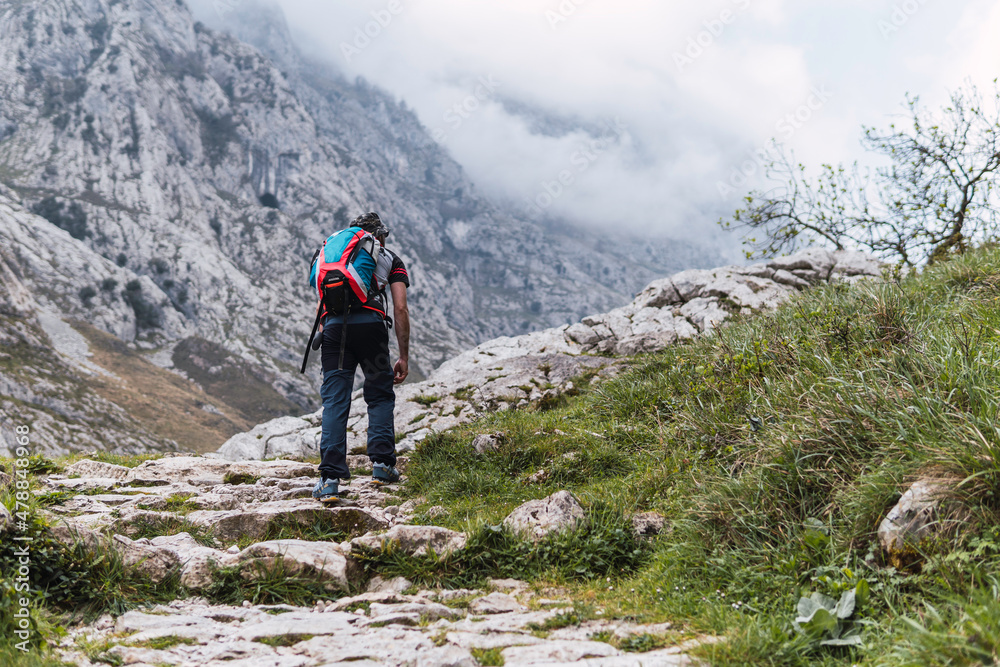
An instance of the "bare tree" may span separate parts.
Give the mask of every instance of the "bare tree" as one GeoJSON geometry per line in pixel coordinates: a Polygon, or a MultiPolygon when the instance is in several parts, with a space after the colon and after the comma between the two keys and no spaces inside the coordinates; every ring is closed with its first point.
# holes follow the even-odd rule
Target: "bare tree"
{"type": "Polygon", "coordinates": [[[938,260],[996,235],[1000,211],[997,183],[1000,166],[1000,88],[995,80],[991,108],[984,110],[983,98],[972,84],[951,94],[950,103],[935,115],[921,108],[918,97],[907,97],[908,118],[904,129],[891,124],[887,132],[865,126],[862,144],[869,151],[888,158],[889,165],[873,171],[854,164],[850,167],[823,165],[817,178],[807,179],[806,170],[779,147],[765,174],[779,185],[768,192],[752,192],[730,221],[719,221],[724,226],[743,230],[749,256],[770,256],[793,251],[807,245],[824,245],[837,249],[848,247],[863,248],[885,259],[911,266],[938,260]]]}

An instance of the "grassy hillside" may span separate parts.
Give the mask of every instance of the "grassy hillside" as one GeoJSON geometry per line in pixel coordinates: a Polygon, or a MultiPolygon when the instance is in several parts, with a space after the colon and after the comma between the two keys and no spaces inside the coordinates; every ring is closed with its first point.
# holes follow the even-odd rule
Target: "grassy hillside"
{"type": "Polygon", "coordinates": [[[870,664],[915,665],[996,664],[1000,647],[1000,527],[1000,431],[998,427],[1000,363],[1000,250],[984,249],[914,277],[882,285],[835,286],[813,290],[772,314],[734,323],[715,336],[642,359],[620,377],[547,412],[499,412],[472,426],[425,441],[410,467],[409,492],[450,511],[432,522],[475,532],[481,559],[469,553],[454,562],[382,563],[418,580],[466,583],[483,574],[516,574],[571,584],[584,613],[669,621],[692,633],[722,634],[728,640],[700,650],[714,664],[870,664]],[[886,563],[875,536],[878,524],[912,481],[924,473],[955,480],[954,522],[902,571],[886,563]],[[565,488],[572,490],[591,511],[591,526],[545,549],[529,550],[489,529],[521,502],[565,488]],[[798,599],[818,591],[836,599],[862,582],[869,594],[850,619],[862,632],[863,648],[825,647],[793,627],[798,599]],[[650,543],[635,541],[622,528],[629,513],[655,509],[667,518],[668,531],[650,543]],[[502,432],[506,440],[499,452],[478,456],[469,444],[475,433],[502,432]]]}

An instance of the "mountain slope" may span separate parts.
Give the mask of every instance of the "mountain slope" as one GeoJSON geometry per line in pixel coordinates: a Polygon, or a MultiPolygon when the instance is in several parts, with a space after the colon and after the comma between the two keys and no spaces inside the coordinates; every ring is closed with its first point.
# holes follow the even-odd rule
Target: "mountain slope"
{"type": "Polygon", "coordinates": [[[558,242],[540,227],[505,214],[476,193],[459,167],[429,138],[411,111],[364,83],[349,84],[315,65],[294,60],[286,73],[254,47],[195,23],[184,4],[165,0],[59,0],[44,3],[0,1],[0,176],[22,204],[66,229],[95,252],[150,280],[143,295],[150,306],[120,318],[100,304],[68,300],[67,311],[127,340],[139,339],[169,360],[177,342],[196,335],[220,345],[276,378],[276,389],[301,408],[315,404],[314,384],[294,372],[310,319],[311,299],[302,281],[307,258],[323,237],[364,209],[378,208],[395,230],[391,241],[412,266],[416,371],[425,373],[449,356],[484,339],[559,323],[619,304],[654,274],[647,268],[622,262],[583,243],[558,242]]]}

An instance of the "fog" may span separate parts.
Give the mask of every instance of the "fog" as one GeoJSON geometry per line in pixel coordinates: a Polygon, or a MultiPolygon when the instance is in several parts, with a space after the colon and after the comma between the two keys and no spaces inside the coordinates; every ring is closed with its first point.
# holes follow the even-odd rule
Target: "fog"
{"type": "Polygon", "coordinates": [[[328,61],[349,77],[362,76],[406,102],[486,193],[509,202],[526,215],[602,227],[613,225],[643,233],[697,239],[716,232],[716,219],[730,214],[750,188],[761,184],[758,151],[777,137],[808,165],[863,158],[859,142],[861,124],[885,126],[901,113],[908,90],[935,106],[966,79],[989,86],[1000,70],[1000,48],[991,37],[1000,33],[1000,6],[989,1],[873,0],[715,0],[683,3],[658,0],[349,0],[278,0],[303,51],[328,61]]]}

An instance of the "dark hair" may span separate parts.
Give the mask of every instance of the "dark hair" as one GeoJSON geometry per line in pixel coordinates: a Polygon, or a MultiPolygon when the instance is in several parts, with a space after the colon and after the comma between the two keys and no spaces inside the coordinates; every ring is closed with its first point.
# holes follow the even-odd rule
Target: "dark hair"
{"type": "Polygon", "coordinates": [[[389,232],[388,228],[383,224],[378,214],[374,212],[369,212],[359,216],[351,223],[351,227],[358,227],[377,237],[387,236],[389,232]]]}

